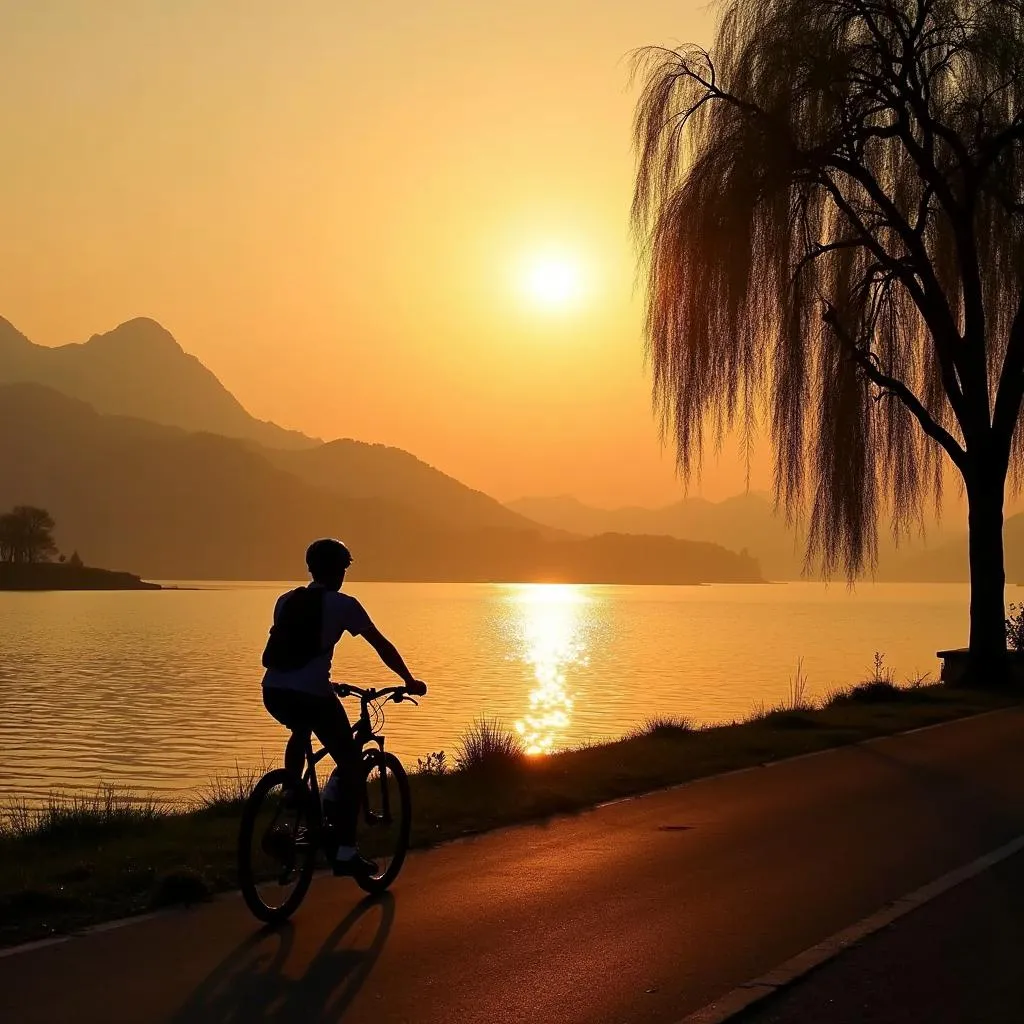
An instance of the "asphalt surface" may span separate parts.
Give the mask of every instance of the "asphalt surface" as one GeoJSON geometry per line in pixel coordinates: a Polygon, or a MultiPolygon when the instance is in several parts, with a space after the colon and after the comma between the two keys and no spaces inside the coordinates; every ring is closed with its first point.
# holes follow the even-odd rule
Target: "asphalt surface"
{"type": "Polygon", "coordinates": [[[273,933],[259,928],[237,896],[0,959],[0,1021],[13,1022],[386,1022],[672,1022],[895,899],[1024,833],[1024,711],[1014,710],[708,780],[539,825],[510,829],[411,856],[391,895],[363,902],[351,881],[320,877],[291,924],[273,933]]]}
{"type": "Polygon", "coordinates": [[[1024,1019],[1024,854],[1019,854],[916,910],[737,1019],[736,1024],[801,1024],[826,1021],[830,1024],[902,1024],[917,1021],[933,1024],[1020,1024],[1024,1019]]]}

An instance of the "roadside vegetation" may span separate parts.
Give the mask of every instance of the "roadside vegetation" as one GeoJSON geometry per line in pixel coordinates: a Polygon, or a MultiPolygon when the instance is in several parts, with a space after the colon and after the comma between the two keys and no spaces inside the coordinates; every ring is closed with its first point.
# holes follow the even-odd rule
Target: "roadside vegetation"
{"type": "MultiPolygon", "coordinates": [[[[922,679],[897,682],[879,654],[872,674],[863,682],[812,701],[801,664],[790,682],[788,698],[776,706],[756,708],[743,722],[703,727],[683,717],[657,716],[634,728],[621,740],[540,757],[524,756],[519,738],[493,720],[478,720],[466,733],[453,757],[440,750],[420,759],[411,778],[414,807],[412,845],[419,848],[514,823],[541,821],[554,815],[582,811],[599,803],[710,775],[1018,704],[1022,694],[954,690],[922,679]]],[[[235,844],[241,805],[264,767],[213,780],[186,809],[168,810],[150,800],[107,789],[87,798],[54,798],[44,806],[9,805],[0,816],[0,945],[15,943],[169,905],[195,903],[235,886],[235,844]]]]}

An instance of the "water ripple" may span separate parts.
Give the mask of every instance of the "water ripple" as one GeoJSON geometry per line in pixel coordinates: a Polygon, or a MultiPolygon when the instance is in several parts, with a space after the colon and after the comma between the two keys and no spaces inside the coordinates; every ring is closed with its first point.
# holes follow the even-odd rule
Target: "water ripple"
{"type": "MultiPolygon", "coordinates": [[[[386,731],[391,748],[408,761],[440,748],[451,751],[468,722],[483,713],[517,727],[534,753],[618,735],[654,711],[689,715],[704,722],[743,715],[757,700],[781,700],[800,654],[814,693],[861,677],[877,648],[901,675],[937,669],[933,651],[965,640],[967,593],[965,586],[882,585],[849,591],[815,585],[691,587],[512,586],[455,584],[363,584],[352,588],[431,690],[421,707],[392,707],[386,731]]],[[[279,760],[286,734],[261,707],[259,660],[274,599],[287,584],[224,585],[191,590],[107,593],[0,593],[0,775],[9,796],[39,799],[55,789],[90,793],[101,782],[175,801],[205,785],[212,776],[279,760]]],[[[385,685],[391,678],[364,642],[345,638],[336,658],[336,678],[385,685]]]]}

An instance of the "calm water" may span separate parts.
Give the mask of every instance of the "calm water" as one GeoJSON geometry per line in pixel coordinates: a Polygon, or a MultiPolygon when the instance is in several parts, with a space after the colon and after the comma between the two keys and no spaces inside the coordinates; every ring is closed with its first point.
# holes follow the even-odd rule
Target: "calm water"
{"type": "MultiPolygon", "coordinates": [[[[810,584],[690,587],[620,587],[553,585],[361,584],[350,587],[431,688],[420,707],[390,706],[386,731],[391,747],[410,762],[432,750],[453,751],[464,725],[483,713],[518,727],[532,749],[540,751],[618,735],[653,713],[680,713],[702,721],[730,720],[759,702],[785,699],[800,655],[812,694],[864,677],[878,649],[901,677],[939,671],[934,651],[966,642],[966,585],[875,585],[856,588],[810,584]]],[[[104,593],[0,593],[0,778],[7,796],[40,797],[53,787],[90,792],[103,782],[176,799],[218,775],[279,758],[285,734],[261,708],[259,659],[274,598],[286,584],[205,584],[196,590],[104,593]]],[[[335,656],[336,678],[383,686],[393,679],[363,641],[345,637],[335,656]]]]}

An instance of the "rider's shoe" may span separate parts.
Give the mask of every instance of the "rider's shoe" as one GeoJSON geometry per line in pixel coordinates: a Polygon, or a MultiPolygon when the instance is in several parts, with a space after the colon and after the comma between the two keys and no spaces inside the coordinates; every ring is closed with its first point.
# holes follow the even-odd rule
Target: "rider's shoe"
{"type": "Polygon", "coordinates": [[[336,876],[361,877],[370,877],[378,874],[379,868],[375,862],[364,857],[357,852],[354,856],[346,859],[335,859],[332,873],[336,876]]]}

